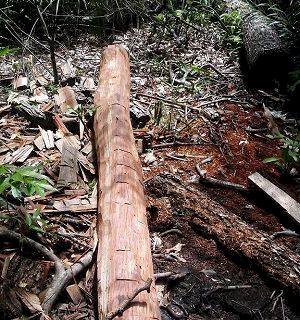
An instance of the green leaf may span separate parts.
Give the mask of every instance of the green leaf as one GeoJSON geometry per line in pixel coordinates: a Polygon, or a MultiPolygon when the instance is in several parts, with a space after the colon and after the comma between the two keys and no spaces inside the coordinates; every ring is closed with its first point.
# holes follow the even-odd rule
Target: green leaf
{"type": "Polygon", "coordinates": [[[13,197],[17,199],[21,197],[22,195],[21,191],[15,187],[16,186],[11,185],[11,192],[13,197]]]}
{"type": "Polygon", "coordinates": [[[35,190],[38,195],[43,198],[45,197],[45,193],[44,189],[37,184],[35,184],[35,190]]]}
{"type": "Polygon", "coordinates": [[[24,193],[29,196],[32,196],[36,191],[35,186],[32,184],[29,185],[27,185],[25,190],[24,188],[24,193]]]}
{"type": "Polygon", "coordinates": [[[24,176],[34,178],[40,180],[46,180],[50,182],[51,180],[45,175],[39,173],[33,170],[32,168],[26,167],[27,168],[22,168],[17,171],[24,176]]]}
{"type": "Polygon", "coordinates": [[[0,194],[4,194],[2,193],[7,190],[10,186],[9,180],[10,182],[10,177],[8,177],[3,180],[3,181],[0,185],[0,194]]]}
{"type": "Polygon", "coordinates": [[[44,189],[48,191],[54,192],[58,190],[52,186],[51,185],[44,182],[35,182],[35,184],[34,182],[35,186],[39,186],[39,187],[44,189]]]}
{"type": "Polygon", "coordinates": [[[2,175],[7,173],[8,172],[8,168],[6,166],[2,165],[0,165],[0,174],[2,175]]]}
{"type": "Polygon", "coordinates": [[[32,218],[30,214],[26,213],[25,214],[25,224],[30,228],[32,224],[32,218]]]}
{"type": "Polygon", "coordinates": [[[36,219],[40,217],[40,214],[41,212],[39,208],[37,210],[36,208],[33,214],[33,218],[36,219]]]}
{"type": "Polygon", "coordinates": [[[181,17],[182,17],[184,12],[183,10],[175,10],[174,14],[176,15],[174,16],[181,17]]]}
{"type": "Polygon", "coordinates": [[[34,225],[31,225],[30,228],[32,230],[42,233],[44,232],[44,230],[38,226],[34,225]]]}
{"type": "Polygon", "coordinates": [[[6,56],[6,55],[15,53],[20,49],[16,48],[2,47],[0,47],[0,57],[2,56],[6,56]]]}
{"type": "Polygon", "coordinates": [[[298,153],[291,150],[288,150],[288,155],[296,162],[300,161],[299,160],[299,155],[298,153]]]}
{"type": "Polygon", "coordinates": [[[283,159],[280,157],[268,157],[270,158],[265,158],[263,161],[263,163],[268,163],[277,162],[283,159]]]}
{"type": "Polygon", "coordinates": [[[23,182],[23,177],[20,173],[19,171],[16,171],[11,177],[12,180],[16,181],[23,182]]]}

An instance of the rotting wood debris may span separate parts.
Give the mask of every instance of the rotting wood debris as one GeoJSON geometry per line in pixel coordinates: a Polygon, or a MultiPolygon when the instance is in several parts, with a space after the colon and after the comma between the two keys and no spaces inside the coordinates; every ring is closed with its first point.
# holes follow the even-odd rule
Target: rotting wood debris
{"type": "MultiPolygon", "coordinates": [[[[276,168],[262,163],[263,159],[278,151],[278,144],[263,134],[270,124],[261,106],[261,101],[268,106],[280,103],[282,97],[272,96],[257,92],[248,93],[243,86],[236,60],[222,49],[218,49],[220,36],[213,26],[203,28],[202,34],[185,25],[190,41],[187,48],[179,47],[167,38],[152,34],[150,29],[133,30],[115,39],[130,48],[132,68],[132,114],[138,150],[142,160],[148,198],[148,215],[152,240],[152,247],[155,270],[158,276],[157,291],[163,319],[219,319],[281,318],[298,319],[299,315],[292,294],[299,291],[299,240],[290,234],[281,238],[274,235],[296,228],[294,224],[277,216],[277,209],[230,190],[211,188],[198,184],[186,187],[179,181],[169,176],[156,176],[163,171],[178,175],[184,181],[195,180],[195,164],[199,162],[210,177],[246,186],[248,176],[260,169],[278,176],[276,168]],[[178,66],[183,64],[202,66],[205,70],[203,78],[178,66]],[[200,92],[196,93],[189,88],[203,82],[200,92]],[[145,40],[150,51],[144,51],[145,40]]],[[[61,185],[59,191],[47,193],[45,198],[37,196],[24,199],[29,214],[39,207],[49,226],[44,234],[33,237],[46,248],[52,248],[67,270],[91,252],[95,243],[95,218],[97,203],[96,167],[90,120],[91,114],[88,108],[92,105],[99,59],[99,48],[82,45],[62,53],[73,58],[74,64],[80,65],[85,74],[77,77],[72,73],[68,88],[47,88],[52,79],[37,62],[32,71],[25,75],[11,73],[9,59],[3,61],[8,75],[15,79],[15,89],[7,94],[1,91],[0,150],[1,163],[33,165],[43,163],[45,173],[55,182],[68,180],[67,185],[61,185]],[[68,97],[62,97],[65,90],[68,97]],[[73,101],[66,104],[67,98],[73,101]]],[[[41,312],[43,290],[50,287],[55,265],[43,255],[32,253],[16,243],[4,241],[1,245],[2,292],[7,289],[14,303],[3,304],[0,297],[0,304],[6,315],[10,312],[16,317],[24,312],[30,314],[41,312]],[[26,270],[26,277],[19,275],[14,270],[26,270]],[[25,268],[26,264],[32,266],[31,270],[25,268]]],[[[96,268],[93,263],[81,277],[76,277],[53,306],[52,319],[94,319],[95,292],[93,286],[96,268]]],[[[272,115],[279,127],[294,126],[297,121],[272,109],[272,115]]],[[[70,61],[60,60],[62,72],[70,70],[70,61]]]]}

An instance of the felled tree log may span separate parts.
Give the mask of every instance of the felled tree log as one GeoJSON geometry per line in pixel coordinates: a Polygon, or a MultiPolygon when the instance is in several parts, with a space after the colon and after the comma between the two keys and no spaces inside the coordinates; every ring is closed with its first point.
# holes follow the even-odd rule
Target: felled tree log
{"type": "MultiPolygon", "coordinates": [[[[99,319],[103,320],[120,307],[125,300],[148,281],[154,277],[144,197],[141,166],[135,146],[135,142],[129,116],[130,74],[129,67],[129,60],[127,52],[121,46],[108,46],[103,53],[100,69],[99,85],[96,91],[95,98],[96,111],[94,125],[99,176],[98,227],[98,235],[99,239],[97,263],[97,276],[99,319]]],[[[149,292],[143,291],[137,295],[118,319],[127,320],[161,319],[153,280],[149,292]]]]}
{"type": "Polygon", "coordinates": [[[288,59],[288,55],[286,46],[283,42],[278,32],[275,28],[272,20],[248,4],[243,1],[237,0],[228,1],[231,8],[236,10],[239,12],[242,19],[242,30],[245,53],[251,82],[255,81],[254,85],[264,85],[269,81],[275,78],[281,78],[286,68],[288,59]]]}
{"type": "Polygon", "coordinates": [[[182,211],[194,213],[191,217],[191,224],[197,231],[214,240],[228,253],[237,259],[245,262],[250,266],[254,266],[263,274],[266,279],[272,280],[288,291],[299,297],[300,291],[300,256],[296,254],[286,247],[276,243],[268,234],[259,230],[255,229],[232,212],[230,212],[213,200],[208,197],[205,193],[185,185],[181,180],[171,175],[164,175],[162,174],[147,182],[147,189],[153,194],[160,197],[168,197],[171,203],[176,203],[174,210],[178,207],[178,200],[181,200],[180,207],[182,211]]]}
{"type": "Polygon", "coordinates": [[[257,79],[259,82],[274,78],[279,77],[285,69],[287,65],[287,61],[288,57],[286,48],[278,33],[271,24],[272,21],[258,12],[253,12],[244,18],[242,25],[242,30],[244,38],[244,43],[247,60],[251,76],[258,76],[263,77],[257,79]]]}

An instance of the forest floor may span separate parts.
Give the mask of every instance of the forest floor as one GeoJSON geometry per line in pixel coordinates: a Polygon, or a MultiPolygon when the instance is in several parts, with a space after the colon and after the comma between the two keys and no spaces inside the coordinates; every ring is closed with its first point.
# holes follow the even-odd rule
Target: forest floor
{"type": "MultiPolygon", "coordinates": [[[[115,37],[114,43],[121,43],[130,50],[132,87],[131,95],[132,119],[144,173],[155,273],[171,272],[179,274],[179,279],[160,279],[156,285],[164,319],[299,319],[300,311],[297,302],[287,289],[282,287],[247,257],[233,255],[230,247],[226,248],[211,236],[193,227],[191,211],[201,211],[202,202],[192,197],[190,190],[184,188],[177,194],[165,194],[153,186],[167,173],[204,194],[208,202],[216,203],[248,226],[270,238],[277,231],[298,229],[259,195],[242,193],[200,183],[196,165],[200,165],[206,176],[247,186],[248,175],[258,171],[266,173],[296,199],[300,199],[299,191],[293,180],[284,179],[275,165],[262,163],[265,158],[281,155],[280,142],[267,136],[277,126],[280,132],[290,132],[297,127],[297,120],[284,110],[285,97],[275,92],[248,90],[244,84],[237,52],[232,52],[222,44],[222,31],[213,25],[194,28],[183,25],[179,36],[162,27],[145,26],[115,37]]],[[[92,118],[93,93],[97,80],[101,48],[104,44],[81,39],[70,48],[62,47],[57,51],[63,86],[68,86],[67,103],[62,89],[52,84],[50,75],[46,70],[52,67],[46,54],[8,56],[2,59],[0,85],[0,163],[32,166],[42,164],[45,172],[55,185],[59,184],[62,164],[61,159],[65,157],[66,140],[72,137],[77,143],[78,166],[74,181],[68,186],[60,185],[57,192],[48,192],[46,198],[38,196],[25,198],[25,209],[32,214],[38,207],[41,211],[40,216],[32,223],[44,228],[44,232],[36,232],[24,224],[20,211],[13,219],[5,219],[3,224],[33,238],[47,247],[51,247],[66,266],[70,266],[84,256],[95,244],[96,200],[96,162],[93,147],[92,118]],[[28,83],[12,89],[11,82],[22,74],[27,77],[28,83]]],[[[36,253],[5,241],[0,244],[0,266],[3,284],[0,292],[1,318],[11,319],[23,312],[29,314],[39,313],[40,301],[51,280],[53,262],[43,259],[36,253]]],[[[95,265],[91,264],[82,277],[61,294],[53,308],[52,319],[95,319],[94,283],[95,265]]],[[[285,237],[272,240],[275,245],[283,246],[288,253],[300,254],[299,238],[285,237]]],[[[241,243],[248,239],[235,239],[241,243]]]]}

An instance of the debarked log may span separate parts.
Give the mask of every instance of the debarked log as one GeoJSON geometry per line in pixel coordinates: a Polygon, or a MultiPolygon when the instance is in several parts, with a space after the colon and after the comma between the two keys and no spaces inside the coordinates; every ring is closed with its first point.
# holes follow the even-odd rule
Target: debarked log
{"type": "Polygon", "coordinates": [[[142,176],[142,170],[135,144],[129,113],[130,80],[129,59],[126,50],[120,46],[114,45],[106,48],[103,53],[100,69],[99,85],[96,91],[94,103],[97,108],[94,122],[99,178],[98,223],[98,234],[99,240],[97,262],[97,283],[99,316],[100,320],[109,319],[115,310],[122,310],[121,306],[140,288],[144,286],[146,282],[152,279],[149,292],[142,291],[126,306],[126,310],[118,315],[117,319],[132,320],[160,319],[160,315],[154,283],[154,276],[150,245],[150,239],[147,221],[142,176]]]}
{"type": "Polygon", "coordinates": [[[273,281],[281,287],[294,294],[299,296],[300,292],[300,256],[296,254],[286,247],[277,243],[270,235],[249,225],[234,213],[229,211],[215,201],[209,198],[205,192],[196,189],[184,184],[180,179],[172,175],[161,174],[147,182],[147,189],[160,197],[169,197],[169,199],[181,199],[183,194],[185,199],[182,205],[182,210],[193,213],[190,223],[194,229],[209,238],[215,240],[217,244],[233,257],[241,261],[246,262],[248,266],[257,268],[265,278],[273,281]]]}

